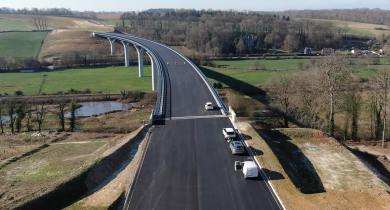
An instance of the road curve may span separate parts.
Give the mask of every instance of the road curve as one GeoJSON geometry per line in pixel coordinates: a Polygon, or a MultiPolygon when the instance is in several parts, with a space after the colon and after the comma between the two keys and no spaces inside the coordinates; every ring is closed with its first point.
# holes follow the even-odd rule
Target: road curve
{"type": "Polygon", "coordinates": [[[167,120],[153,128],[150,142],[128,198],[124,209],[139,210],[148,210],[153,209],[164,210],[187,209],[200,209],[204,210],[213,209],[239,210],[248,209],[281,209],[279,204],[263,179],[244,179],[242,173],[234,171],[234,161],[238,160],[243,161],[251,158],[246,154],[241,156],[237,155],[232,155],[222,135],[222,127],[233,127],[229,119],[222,114],[221,110],[205,111],[204,104],[208,101],[217,104],[209,89],[197,72],[180,56],[171,50],[153,41],[134,36],[122,35],[126,36],[154,50],[164,62],[165,67],[169,82],[169,102],[166,108],[167,120]]]}

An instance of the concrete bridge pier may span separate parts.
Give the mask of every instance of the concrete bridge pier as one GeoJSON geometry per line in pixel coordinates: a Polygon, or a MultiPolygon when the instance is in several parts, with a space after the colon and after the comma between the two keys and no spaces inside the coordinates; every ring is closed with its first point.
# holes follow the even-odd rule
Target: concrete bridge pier
{"type": "Polygon", "coordinates": [[[154,60],[151,55],[147,52],[146,52],[148,55],[151,61],[151,65],[152,77],[152,90],[154,91],[158,89],[158,77],[157,68],[154,60]]]}
{"type": "Polygon", "coordinates": [[[112,56],[115,55],[115,40],[117,39],[106,38],[109,40],[111,47],[111,54],[112,56]]]}
{"type": "Polygon", "coordinates": [[[129,67],[130,65],[130,60],[129,47],[130,43],[129,42],[121,41],[124,46],[125,62],[125,67],[129,67]]]}
{"type": "Polygon", "coordinates": [[[138,53],[138,57],[139,73],[139,77],[144,77],[144,61],[143,56],[145,49],[140,46],[138,46],[134,45],[134,46],[138,53]]]}

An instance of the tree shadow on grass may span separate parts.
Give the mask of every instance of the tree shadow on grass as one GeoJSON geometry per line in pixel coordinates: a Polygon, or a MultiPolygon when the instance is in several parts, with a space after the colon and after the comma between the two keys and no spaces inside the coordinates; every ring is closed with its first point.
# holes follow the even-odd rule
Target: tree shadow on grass
{"type": "MultiPolygon", "coordinates": [[[[269,106],[270,102],[266,96],[266,91],[258,87],[252,85],[248,83],[229,76],[220,73],[203,67],[199,67],[199,68],[207,77],[228,85],[231,89],[245,95],[254,95],[252,98],[257,101],[265,105],[270,109],[273,108],[269,106]]],[[[273,109],[269,112],[272,113],[272,117],[281,118],[285,115],[284,114],[275,109],[273,109]]],[[[299,126],[303,126],[301,123],[293,119],[289,118],[289,121],[299,126]]]]}
{"type": "MultiPolygon", "coordinates": [[[[260,88],[257,87],[245,82],[229,76],[220,73],[203,67],[199,67],[202,72],[209,78],[216,80],[227,85],[232,89],[236,91],[246,95],[257,94],[261,94],[265,95],[266,92],[260,88]]],[[[258,101],[265,104],[269,104],[270,103],[266,100],[262,101],[258,101]]]]}
{"type": "Polygon", "coordinates": [[[278,159],[284,170],[293,183],[296,187],[301,192],[305,194],[310,194],[326,192],[320,177],[311,162],[302,152],[296,145],[290,142],[291,138],[285,135],[277,130],[265,130],[265,129],[258,132],[272,150],[278,159]]]}
{"type": "Polygon", "coordinates": [[[283,174],[280,173],[275,171],[272,171],[268,169],[263,169],[263,170],[266,174],[269,180],[281,180],[286,178],[283,175],[283,174]]]}
{"type": "Polygon", "coordinates": [[[251,151],[253,152],[255,156],[257,156],[264,155],[264,152],[251,146],[250,147],[251,151]]]}

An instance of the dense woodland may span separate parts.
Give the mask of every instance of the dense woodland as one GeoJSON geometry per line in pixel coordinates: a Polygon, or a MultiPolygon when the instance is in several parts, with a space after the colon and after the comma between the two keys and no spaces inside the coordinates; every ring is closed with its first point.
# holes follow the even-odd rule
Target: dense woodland
{"type": "Polygon", "coordinates": [[[283,15],[295,18],[320,19],[335,20],[357,22],[384,25],[390,26],[390,10],[372,9],[363,8],[361,9],[342,9],[320,10],[289,10],[282,12],[283,15]]]}
{"type": "Polygon", "coordinates": [[[182,9],[164,13],[156,14],[147,12],[133,13],[124,13],[121,17],[122,20],[120,29],[129,33],[152,39],[161,41],[169,45],[184,45],[193,50],[204,52],[216,56],[229,53],[240,54],[272,49],[283,49],[290,52],[294,52],[299,48],[302,52],[304,47],[310,47],[319,50],[323,48],[332,48],[339,49],[343,47],[343,40],[349,30],[348,25],[336,25],[330,22],[320,22],[307,19],[299,19],[295,20],[287,16],[276,14],[257,12],[222,11],[204,10],[186,10],[182,9]],[[254,38],[254,46],[247,48],[243,39],[246,33],[252,34],[254,38]]]}

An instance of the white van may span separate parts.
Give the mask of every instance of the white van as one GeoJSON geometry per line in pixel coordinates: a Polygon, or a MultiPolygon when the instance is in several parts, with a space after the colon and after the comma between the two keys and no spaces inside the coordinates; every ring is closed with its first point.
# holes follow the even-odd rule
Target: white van
{"type": "Polygon", "coordinates": [[[243,162],[239,161],[235,161],[234,168],[235,166],[235,171],[237,171],[241,170],[244,175],[244,178],[253,178],[258,177],[258,168],[254,161],[245,161],[243,162]]]}

